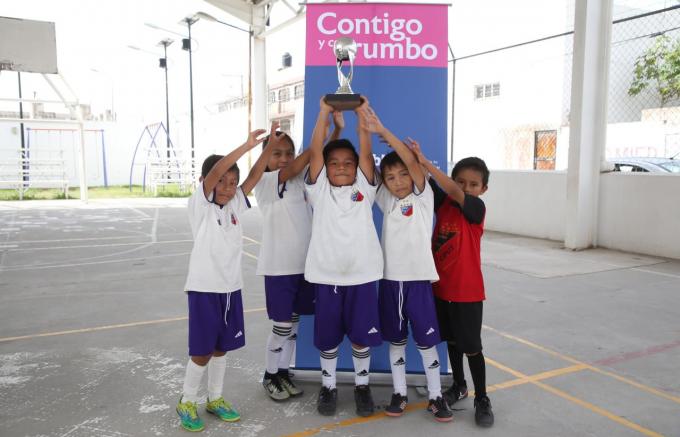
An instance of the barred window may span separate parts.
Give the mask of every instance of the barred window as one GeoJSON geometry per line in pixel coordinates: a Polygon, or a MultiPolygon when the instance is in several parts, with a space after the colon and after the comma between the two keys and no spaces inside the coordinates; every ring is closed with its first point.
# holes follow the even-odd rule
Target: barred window
{"type": "Polygon", "coordinates": [[[282,102],[289,101],[290,99],[290,92],[288,88],[283,88],[278,91],[278,100],[282,102]]]}
{"type": "Polygon", "coordinates": [[[276,93],[272,91],[270,91],[268,97],[268,102],[271,103],[275,103],[276,101],[276,93]]]}
{"type": "Polygon", "coordinates": [[[295,99],[299,99],[304,97],[304,84],[299,84],[294,87],[294,97],[295,99]]]}
{"type": "Polygon", "coordinates": [[[500,95],[500,83],[491,83],[489,84],[485,84],[475,85],[474,89],[475,91],[475,98],[476,100],[489,98],[496,97],[500,95]]]}

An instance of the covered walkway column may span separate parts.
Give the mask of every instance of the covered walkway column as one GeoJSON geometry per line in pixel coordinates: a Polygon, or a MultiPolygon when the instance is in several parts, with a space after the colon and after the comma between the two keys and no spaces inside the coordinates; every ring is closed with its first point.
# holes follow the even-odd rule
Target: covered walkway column
{"type": "Polygon", "coordinates": [[[575,9],[575,27],[573,51],[572,81],[570,119],[570,136],[567,177],[567,209],[565,239],[565,247],[576,250],[583,249],[596,245],[599,202],[599,177],[603,165],[606,139],[607,116],[608,78],[610,59],[610,49],[612,18],[612,0],[576,0],[575,9]]]}

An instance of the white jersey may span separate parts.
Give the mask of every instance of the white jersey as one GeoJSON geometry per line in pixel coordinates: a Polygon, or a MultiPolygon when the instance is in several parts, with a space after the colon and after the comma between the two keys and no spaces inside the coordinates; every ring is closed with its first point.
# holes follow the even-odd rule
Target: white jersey
{"type": "Polygon", "coordinates": [[[262,239],[256,274],[261,275],[281,275],[300,274],[304,273],[306,256],[311,234],[312,217],[311,206],[307,203],[304,182],[304,172],[279,185],[279,170],[265,173],[255,187],[256,200],[263,216],[262,239]]]}
{"type": "Polygon", "coordinates": [[[242,253],[242,230],[240,218],[243,212],[249,209],[250,205],[241,188],[237,188],[234,197],[223,207],[211,202],[212,194],[207,200],[203,192],[202,182],[189,199],[188,204],[189,217],[194,243],[190,257],[188,276],[184,289],[186,291],[227,293],[241,290],[243,286],[241,265],[242,253]]]}
{"type": "Polygon", "coordinates": [[[372,215],[372,206],[375,200],[376,186],[370,184],[361,170],[357,168],[357,177],[353,185],[338,187],[331,186],[324,166],[314,184],[306,183],[309,199],[313,208],[313,217],[312,234],[305,266],[305,279],[313,283],[333,285],[357,285],[381,279],[383,274],[383,258],[372,215]]]}
{"type": "Polygon", "coordinates": [[[414,192],[400,200],[391,193],[385,185],[381,184],[377,191],[376,202],[383,213],[382,237],[381,241],[385,263],[384,278],[396,281],[428,280],[433,282],[439,280],[434,262],[431,247],[431,239],[433,227],[434,205],[434,196],[431,186],[426,182],[422,193],[417,193],[414,185],[414,192]]]}

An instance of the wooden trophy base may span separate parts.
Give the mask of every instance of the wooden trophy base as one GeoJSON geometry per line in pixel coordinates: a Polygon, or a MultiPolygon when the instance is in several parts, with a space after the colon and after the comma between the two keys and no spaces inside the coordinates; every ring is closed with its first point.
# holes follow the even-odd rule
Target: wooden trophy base
{"type": "Polygon", "coordinates": [[[353,110],[360,106],[363,101],[360,94],[327,94],[324,99],[327,104],[331,106],[338,111],[353,110]]]}

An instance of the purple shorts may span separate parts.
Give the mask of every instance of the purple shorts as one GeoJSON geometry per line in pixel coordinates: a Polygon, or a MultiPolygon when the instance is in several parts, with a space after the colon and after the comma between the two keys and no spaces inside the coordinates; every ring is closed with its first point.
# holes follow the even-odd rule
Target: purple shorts
{"type": "Polygon", "coordinates": [[[337,347],[342,341],[345,334],[353,344],[364,346],[379,346],[383,341],[380,332],[377,291],[375,281],[363,284],[350,286],[337,286],[321,284],[314,284],[315,300],[314,344],[321,351],[326,351],[337,347]]]}
{"type": "Polygon", "coordinates": [[[188,292],[189,322],[189,356],[202,356],[212,354],[215,350],[225,352],[240,348],[245,345],[244,317],[241,294],[240,290],[230,293],[222,293],[188,292]]]}
{"type": "Polygon", "coordinates": [[[269,318],[276,322],[284,322],[291,321],[293,313],[307,315],[314,313],[314,290],[311,284],[305,280],[303,274],[294,274],[291,275],[265,276],[265,289],[267,313],[269,318]]]}
{"type": "Polygon", "coordinates": [[[427,281],[395,281],[383,279],[379,284],[379,297],[380,319],[382,334],[384,341],[397,342],[406,339],[408,334],[408,325],[410,321],[412,336],[418,346],[429,347],[439,344],[440,340],[439,328],[431,283],[427,281]]]}

